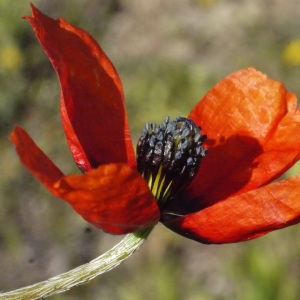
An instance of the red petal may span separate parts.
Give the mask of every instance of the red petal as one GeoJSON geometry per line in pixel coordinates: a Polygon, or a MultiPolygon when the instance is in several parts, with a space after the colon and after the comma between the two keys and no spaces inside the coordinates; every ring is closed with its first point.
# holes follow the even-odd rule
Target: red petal
{"type": "Polygon", "coordinates": [[[191,184],[187,193],[187,198],[195,199],[195,205],[199,207],[205,207],[234,194],[238,194],[259,187],[278,177],[300,158],[300,110],[296,111],[296,99],[294,95],[288,93],[282,84],[267,77],[253,68],[239,71],[228,76],[220,82],[198,103],[189,116],[194,121],[203,128],[203,132],[207,134],[209,139],[207,144],[209,151],[202,163],[197,176],[191,184]]]}
{"type": "Polygon", "coordinates": [[[40,149],[22,128],[16,126],[10,137],[11,141],[15,144],[17,152],[26,168],[56,196],[68,201],[72,206],[83,218],[97,227],[101,228],[108,232],[116,234],[121,234],[131,232],[153,225],[158,222],[160,215],[156,200],[153,197],[145,181],[136,170],[131,168],[125,164],[112,164],[100,166],[98,169],[94,169],[82,175],[75,175],[65,176],[40,149]]]}
{"type": "Polygon", "coordinates": [[[61,107],[62,119],[68,142],[75,161],[82,170],[86,171],[99,165],[112,162],[127,163],[131,166],[135,166],[135,159],[124,104],[122,85],[115,68],[97,43],[89,34],[61,19],[54,20],[44,15],[32,5],[33,17],[26,17],[30,22],[38,39],[48,56],[59,77],[61,88],[61,107]]]}
{"type": "Polygon", "coordinates": [[[16,126],[10,136],[10,140],[15,144],[16,150],[22,162],[31,173],[40,181],[52,192],[55,194],[55,190],[53,188],[53,184],[65,175],[53,164],[53,163],[42,151],[34,142],[28,134],[20,127],[16,126]]]}
{"type": "Polygon", "coordinates": [[[72,206],[83,218],[97,227],[101,228],[110,233],[118,234],[122,234],[131,232],[154,225],[158,222],[160,215],[157,203],[144,180],[137,171],[124,164],[110,164],[103,165],[82,175],[72,175],[62,178],[55,186],[56,192],[60,197],[69,202],[72,206]]]}
{"type": "Polygon", "coordinates": [[[226,199],[199,212],[175,219],[165,225],[176,232],[189,238],[205,243],[230,243],[243,241],[259,237],[271,231],[283,228],[300,222],[300,176],[296,176],[286,180],[280,181],[255,190],[226,199]]]}

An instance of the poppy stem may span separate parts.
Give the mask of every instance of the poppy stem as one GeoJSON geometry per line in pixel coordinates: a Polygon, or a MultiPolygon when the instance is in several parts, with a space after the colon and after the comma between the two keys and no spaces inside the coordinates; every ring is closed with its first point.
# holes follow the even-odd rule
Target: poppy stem
{"type": "Polygon", "coordinates": [[[48,297],[52,295],[66,291],[77,285],[87,283],[100,274],[107,272],[116,267],[123,261],[133,254],[144,242],[154,227],[150,227],[145,229],[129,234],[115,246],[103,254],[91,261],[67,272],[51,278],[47,280],[6,293],[0,293],[0,299],[4,299],[17,300],[21,299],[26,300],[38,299],[48,297]]]}

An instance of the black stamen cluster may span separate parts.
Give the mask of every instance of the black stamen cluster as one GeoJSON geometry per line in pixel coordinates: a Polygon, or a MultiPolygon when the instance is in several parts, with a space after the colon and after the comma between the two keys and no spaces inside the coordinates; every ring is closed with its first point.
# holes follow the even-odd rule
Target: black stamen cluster
{"type": "Polygon", "coordinates": [[[202,143],[206,139],[206,135],[201,135],[201,128],[196,125],[192,120],[182,117],[178,117],[171,123],[168,116],[160,126],[152,123],[147,123],[142,131],[141,136],[137,145],[137,169],[149,184],[152,191],[157,200],[162,204],[171,197],[172,198],[185,188],[196,174],[199,168],[201,160],[205,155],[207,150],[203,149],[202,143]]]}

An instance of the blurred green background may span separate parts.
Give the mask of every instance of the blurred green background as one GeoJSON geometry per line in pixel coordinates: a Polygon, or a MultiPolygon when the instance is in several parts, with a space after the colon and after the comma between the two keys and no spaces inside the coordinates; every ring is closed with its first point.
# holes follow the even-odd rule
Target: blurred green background
{"type": "MultiPolygon", "coordinates": [[[[53,18],[62,17],[90,32],[99,42],[115,65],[123,82],[132,133],[135,142],[145,122],[161,122],[168,114],[172,117],[187,115],[195,103],[218,81],[229,73],[241,68],[252,66],[285,83],[288,89],[300,96],[300,6],[298,0],[187,0],[152,0],[148,1],[128,0],[32,0],[36,6],[53,18]]],[[[1,169],[0,182],[0,291],[6,291],[37,282],[66,271],[90,260],[107,250],[122,238],[103,233],[92,227],[84,221],[64,202],[51,196],[22,166],[8,140],[8,136],[14,125],[19,124],[29,132],[40,146],[65,173],[78,172],[73,162],[64,138],[59,115],[59,86],[55,73],[35,38],[27,21],[21,19],[21,15],[30,15],[29,1],[16,1],[0,0],[0,165],[1,169]]],[[[202,245],[184,238],[158,225],[142,248],[119,267],[95,279],[91,283],[50,298],[56,300],[62,299],[179,300],[209,300],[222,299],[265,300],[300,299],[300,225],[276,232],[250,242],[228,245],[202,245]]],[[[299,173],[300,169],[296,166],[288,175],[299,173]]]]}

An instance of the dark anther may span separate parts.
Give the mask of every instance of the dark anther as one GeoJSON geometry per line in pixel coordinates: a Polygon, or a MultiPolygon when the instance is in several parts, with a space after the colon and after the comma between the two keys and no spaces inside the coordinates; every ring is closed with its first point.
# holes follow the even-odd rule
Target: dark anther
{"type": "Polygon", "coordinates": [[[201,160],[207,152],[202,145],[207,136],[201,134],[201,128],[196,125],[192,120],[182,117],[178,117],[171,123],[168,116],[160,125],[149,123],[145,125],[137,145],[137,166],[138,170],[148,183],[153,194],[156,198],[160,206],[179,194],[191,181],[196,174],[199,168],[201,160]]]}

